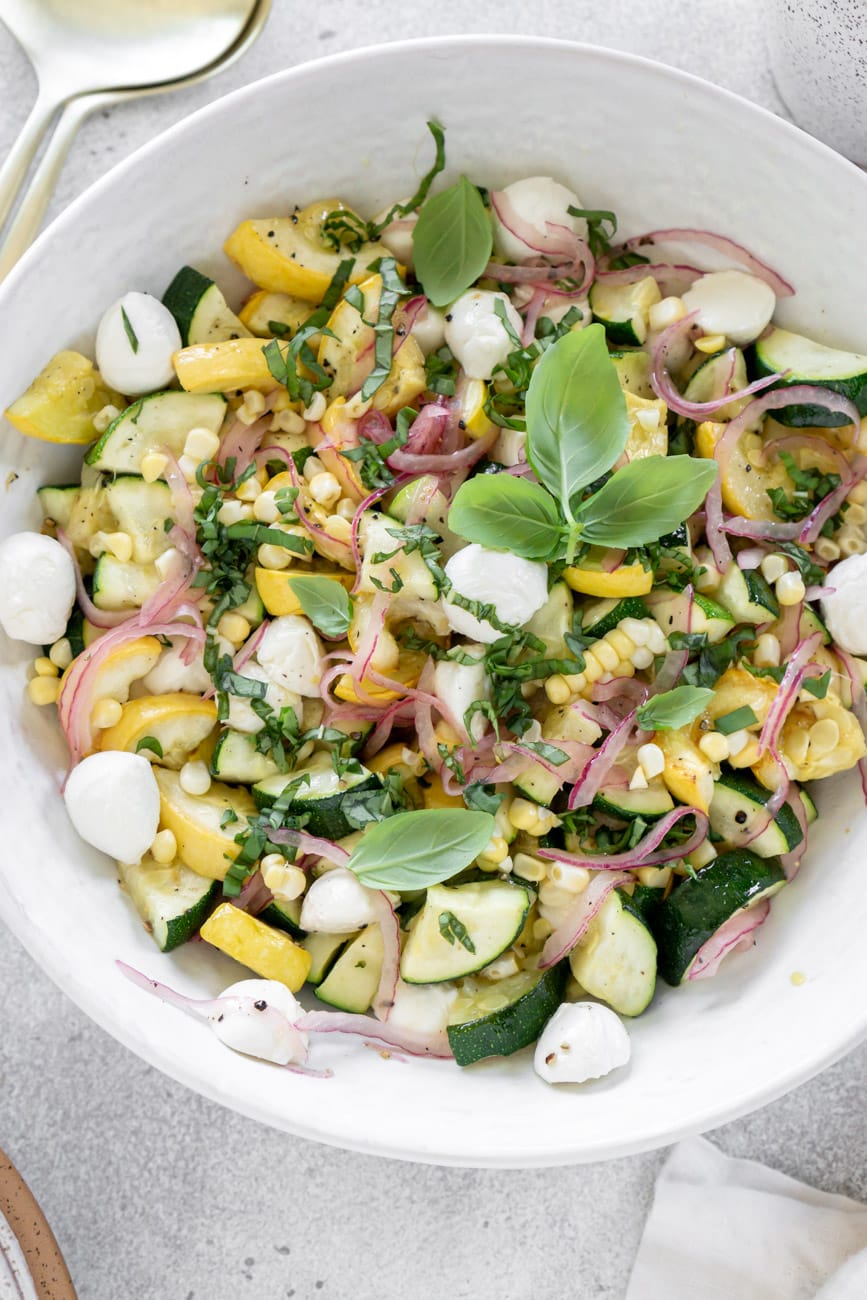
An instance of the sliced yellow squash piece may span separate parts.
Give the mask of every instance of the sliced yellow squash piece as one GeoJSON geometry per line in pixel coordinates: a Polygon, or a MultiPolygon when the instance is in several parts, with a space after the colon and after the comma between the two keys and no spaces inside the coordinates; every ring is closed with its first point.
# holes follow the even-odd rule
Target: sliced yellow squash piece
{"type": "Polygon", "coordinates": [[[54,443],[83,445],[92,442],[97,436],[92,419],[104,406],[111,404],[122,410],[127,404],[126,399],[103,383],[99,373],[89,359],[75,351],[61,351],[52,358],[27,389],[5,412],[6,417],[21,434],[54,443]]]}
{"type": "Polygon", "coordinates": [[[626,459],[631,460],[657,455],[666,455],[668,450],[667,407],[663,400],[649,400],[627,391],[624,393],[630,430],[624,453],[626,459]]]}
{"type": "Polygon", "coordinates": [[[224,244],[224,251],[257,286],[271,292],[288,294],[316,305],[321,301],[342,260],[349,255],[356,259],[351,281],[357,283],[367,276],[366,268],[378,258],[391,256],[389,250],[381,243],[365,243],[355,255],[333,250],[322,239],[322,224],[329,213],[338,210],[351,211],[337,200],[324,200],[313,203],[293,216],[243,221],[224,244]]]}
{"type": "Polygon", "coordinates": [[[160,793],[160,825],[176,834],[179,860],[202,876],[223,880],[229,865],[241,850],[234,837],[245,829],[249,817],[256,814],[256,806],[247,790],[214,782],[204,796],[194,796],[184,792],[177,772],[157,766],[154,771],[160,793]],[[237,819],[222,826],[224,815],[231,811],[237,819]]]}
{"type": "Polygon", "coordinates": [[[679,802],[707,813],[714,793],[714,775],[712,765],[690,737],[686,729],[656,731],[654,738],[656,744],[662,749],[665,763],[662,779],[670,794],[679,802]]]}
{"type": "MultiPolygon", "coordinates": [[[[292,335],[308,318],[312,311],[310,302],[285,293],[273,293],[266,290],[259,290],[250,296],[239,314],[239,319],[254,335],[266,339],[276,336],[270,324],[276,322],[287,327],[292,335]]],[[[315,347],[318,336],[312,336],[311,346],[315,347]]],[[[278,333],[278,337],[283,337],[282,333],[278,333]]]]}
{"type": "Polygon", "coordinates": [[[295,568],[288,571],[279,571],[256,567],[254,576],[257,590],[267,612],[274,616],[304,613],[301,604],[291,585],[291,578],[308,575],[327,577],[339,582],[349,591],[354,583],[354,575],[345,571],[317,571],[295,568]]]}
{"type": "Polygon", "coordinates": [[[278,981],[294,992],[300,989],[308,975],[312,959],[310,953],[298,945],[285,933],[275,929],[229,903],[225,902],[220,904],[202,926],[200,932],[202,938],[263,978],[278,981]]]}
{"type": "Polygon", "coordinates": [[[265,345],[260,338],[241,338],[211,343],[192,345],[174,353],[173,362],[180,384],[186,391],[194,393],[229,392],[251,388],[268,393],[279,385],[271,373],[263,349],[265,345]]]}
{"type": "Polygon", "coordinates": [[[653,573],[638,563],[619,566],[608,572],[602,570],[601,563],[604,553],[601,549],[594,548],[580,566],[569,566],[564,571],[563,576],[569,587],[578,592],[596,597],[617,598],[647,594],[653,586],[653,573]]]}
{"type": "Polygon", "coordinates": [[[169,768],[179,769],[191,754],[210,734],[217,722],[216,703],[187,693],[178,692],[156,696],[145,696],[128,702],[118,723],[102,732],[99,739],[99,747],[104,750],[138,751],[139,742],[149,737],[156,740],[162,752],[160,756],[151,746],[142,750],[146,757],[169,768]]]}

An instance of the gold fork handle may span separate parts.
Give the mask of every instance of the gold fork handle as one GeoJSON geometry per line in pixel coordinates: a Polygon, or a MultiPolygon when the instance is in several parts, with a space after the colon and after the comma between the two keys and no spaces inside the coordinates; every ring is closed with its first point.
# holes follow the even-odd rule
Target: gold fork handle
{"type": "Polygon", "coordinates": [[[44,136],[63,100],[41,86],[35,102],[0,171],[0,230],[12,209],[30,166],[44,136]]]}

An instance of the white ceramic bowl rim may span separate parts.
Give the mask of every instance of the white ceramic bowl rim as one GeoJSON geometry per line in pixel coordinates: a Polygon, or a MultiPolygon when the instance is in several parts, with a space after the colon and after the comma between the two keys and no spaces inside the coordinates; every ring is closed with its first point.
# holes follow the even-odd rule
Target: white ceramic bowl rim
{"type": "MultiPolygon", "coordinates": [[[[561,1141],[525,1142],[504,1150],[502,1135],[481,1130],[473,1147],[457,1146],[440,1134],[428,1135],[421,1128],[416,1141],[401,1125],[401,1137],[391,1138],[389,1116],[360,1116],[344,1111],[327,1120],[306,1118],[302,1104],[297,1115],[275,1113],[273,1104],[237,1087],[244,1070],[268,1069],[227,1054],[215,1043],[216,1054],[196,1039],[200,1054],[179,1054],[157,1030],[154,1009],[141,1008],[146,1028],[130,1023],[129,989],[107,988],[67,966],[51,938],[10,893],[0,890],[0,915],[39,964],[76,1004],[112,1035],[151,1064],[200,1093],[263,1122],[278,1125],[298,1135],[360,1151],[445,1164],[525,1166],[564,1164],[637,1152],[722,1123],[773,1100],[844,1055],[867,1034],[867,1014],[840,1031],[799,1064],[766,1062],[759,1081],[726,1098],[712,1091],[697,1097],[691,1111],[658,1127],[650,1115],[645,1126],[622,1139],[612,1132],[563,1134],[561,1141]]],[[[471,50],[522,48],[530,61],[533,53],[564,52],[610,65],[613,77],[619,69],[638,68],[718,105],[721,114],[731,108],[770,123],[782,142],[788,139],[860,177],[858,170],[775,115],[690,75],[636,56],[576,43],[521,36],[477,35],[402,42],[341,53],[275,74],[208,105],[137,150],[84,193],[43,233],[3,286],[0,302],[10,305],[53,241],[74,230],[81,214],[159,155],[163,148],[197,126],[255,98],[272,86],[339,74],[343,66],[381,59],[385,50],[395,61],[431,49],[446,58],[471,50]]],[[[286,1077],[287,1110],[294,1100],[293,1085],[302,1089],[324,1085],[286,1077]]],[[[411,1087],[429,1062],[404,1068],[411,1087]]],[[[155,961],[147,970],[171,980],[164,967],[155,961]]],[[[720,988],[730,991],[738,982],[721,976],[720,988]]],[[[534,1103],[544,1103],[548,1094],[533,1093],[534,1103]]],[[[355,1057],[344,1068],[355,1069],[355,1057]]],[[[363,1069],[365,1082],[372,1071],[363,1069]]]]}

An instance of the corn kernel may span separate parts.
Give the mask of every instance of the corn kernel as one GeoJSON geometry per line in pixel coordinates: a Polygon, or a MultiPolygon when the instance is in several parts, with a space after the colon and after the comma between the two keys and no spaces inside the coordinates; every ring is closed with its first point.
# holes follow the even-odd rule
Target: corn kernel
{"type": "Polygon", "coordinates": [[[210,461],[214,457],[220,446],[220,439],[218,435],[205,427],[195,426],[187,435],[183,449],[184,454],[199,462],[210,461]]]}
{"type": "Polygon", "coordinates": [[[747,730],[743,729],[730,733],[727,738],[729,757],[734,757],[738,755],[750,741],[751,737],[747,730]]]}
{"type": "Polygon", "coordinates": [[[303,895],[307,882],[306,875],[299,867],[285,862],[279,855],[271,854],[262,859],[261,869],[264,883],[274,896],[285,901],[292,901],[303,895]],[[273,863],[271,859],[279,859],[273,863]]]}
{"type": "Polygon", "coordinates": [[[107,404],[98,411],[93,417],[92,423],[95,430],[98,434],[102,434],[120,413],[119,408],[112,404],[107,404]]]}
{"type": "Polygon", "coordinates": [[[799,603],[804,599],[806,591],[805,585],[799,573],[795,572],[786,572],[775,582],[775,590],[778,601],[783,606],[791,606],[799,603]]]}
{"type": "Polygon", "coordinates": [[[482,972],[487,979],[494,981],[506,978],[516,973],[519,968],[515,952],[508,951],[484,968],[482,972]]]}
{"type": "Polygon", "coordinates": [[[631,656],[635,649],[635,644],[626,633],[619,626],[608,633],[605,639],[607,644],[618,654],[618,668],[621,661],[629,661],[631,656]]]}
{"type": "Polygon", "coordinates": [[[756,647],[753,657],[754,667],[779,667],[781,660],[781,647],[778,638],[770,633],[764,633],[757,638],[756,647]]]}
{"type": "Polygon", "coordinates": [[[303,417],[292,409],[286,409],[276,413],[271,422],[270,431],[286,433],[292,435],[297,435],[303,433],[305,429],[305,423],[303,417]]]}
{"type": "Polygon", "coordinates": [[[246,618],[234,612],[228,612],[221,617],[217,626],[218,633],[234,644],[239,645],[246,640],[250,633],[250,624],[246,618]]]}
{"type": "Polygon", "coordinates": [[[839,743],[840,735],[838,724],[832,718],[824,718],[814,723],[809,732],[810,748],[818,754],[827,754],[833,751],[839,743]]]}
{"type": "Polygon", "coordinates": [[[620,657],[618,653],[605,637],[595,643],[592,648],[592,653],[598,662],[605,671],[612,672],[616,669],[620,661],[620,657]]]}
{"type": "Polygon", "coordinates": [[[665,329],[670,325],[682,319],[687,313],[686,307],[681,297],[669,296],[650,306],[648,313],[648,322],[651,330],[658,332],[665,329]]]}
{"type": "Polygon", "coordinates": [[[239,419],[248,426],[254,423],[263,413],[265,409],[265,400],[263,394],[255,390],[248,390],[245,394],[241,404],[236,413],[239,419]]]}
{"type": "Polygon", "coordinates": [[[571,894],[578,894],[584,892],[590,883],[590,874],[588,870],[570,863],[554,862],[549,870],[548,877],[553,884],[571,894]]]}
{"type": "Polygon", "coordinates": [[[810,734],[806,729],[798,727],[791,730],[785,740],[785,752],[784,757],[799,767],[806,761],[810,745],[810,734]]]}
{"type": "Polygon", "coordinates": [[[647,625],[649,629],[649,637],[648,646],[654,655],[665,653],[668,647],[665,634],[660,626],[654,620],[648,620],[647,625]]]}
{"type": "Polygon", "coordinates": [[[837,536],[842,556],[847,557],[858,554],[863,554],[867,549],[867,543],[862,535],[853,530],[841,529],[837,536]]]}
{"type": "Polygon", "coordinates": [[[548,874],[550,864],[544,860],[529,854],[519,852],[514,855],[513,862],[513,870],[515,874],[526,880],[536,882],[545,879],[548,874]]]}
{"type": "Polygon", "coordinates": [[[168,457],[157,451],[148,451],[143,455],[140,466],[143,479],[148,483],[155,482],[164,472],[168,465],[168,457]]]}
{"type": "Polygon", "coordinates": [[[276,503],[276,492],[272,490],[265,490],[258,495],[253,505],[253,518],[261,523],[271,524],[277,522],[281,517],[280,511],[276,503]]]}
{"type": "Polygon", "coordinates": [[[252,517],[252,508],[234,499],[226,499],[217,513],[217,520],[227,527],[231,525],[248,519],[252,517]]]}
{"type": "Polygon", "coordinates": [[[737,753],[732,752],[731,739],[729,737],[729,763],[734,767],[740,768],[751,767],[759,760],[759,743],[755,737],[750,736],[745,746],[737,753]]]}
{"type": "Polygon", "coordinates": [[[185,480],[191,484],[196,482],[196,476],[198,468],[198,463],[193,457],[183,454],[178,459],[178,466],[185,480]]]}
{"type": "Polygon", "coordinates": [[[179,551],[175,547],[170,547],[154,560],[154,566],[161,579],[165,581],[176,569],[177,563],[180,557],[179,551]]]}
{"type": "Polygon", "coordinates": [[[43,656],[37,658],[34,662],[34,670],[38,677],[50,678],[58,676],[58,666],[48,657],[43,656]]]}
{"type": "Polygon", "coordinates": [[[315,455],[311,455],[305,460],[302,473],[305,479],[309,482],[319,474],[325,472],[325,466],[315,455]]]}
{"type": "Polygon", "coordinates": [[[726,736],[718,732],[708,732],[698,742],[698,746],[702,753],[713,763],[720,763],[729,757],[729,744],[726,736]]]}
{"type": "Polygon", "coordinates": [[[316,502],[325,506],[330,506],[339,500],[341,493],[341,487],[336,477],[328,471],[323,472],[314,476],[310,481],[310,494],[316,502]]]}
{"type": "Polygon", "coordinates": [[[509,810],[509,819],[513,827],[519,830],[529,831],[537,822],[538,806],[522,798],[515,798],[509,810]]]}
{"type": "Polygon", "coordinates": [[[211,776],[205,763],[199,760],[191,760],[184,764],[179,773],[179,783],[185,792],[193,796],[201,796],[207,793],[211,785],[211,776]]]}
{"type": "Polygon", "coordinates": [[[696,340],[694,346],[699,351],[705,354],[712,354],[724,350],[727,344],[726,335],[718,334],[713,335],[706,335],[696,340]]]}
{"type": "Polygon", "coordinates": [[[630,779],[629,786],[629,790],[642,790],[648,788],[648,782],[645,774],[640,765],[637,765],[630,779]]]}
{"type": "Polygon", "coordinates": [[[100,730],[115,726],[121,719],[124,707],[116,700],[107,698],[97,701],[91,713],[91,724],[95,729],[100,730]]]}
{"type": "Polygon", "coordinates": [[[671,868],[667,866],[661,867],[647,867],[641,868],[635,873],[640,884],[653,888],[666,888],[671,878],[671,868]]]}
{"type": "Polygon", "coordinates": [[[840,556],[840,546],[831,538],[819,537],[814,545],[814,550],[817,557],[822,560],[828,562],[837,560],[840,556]]]}
{"type": "Polygon", "coordinates": [[[548,938],[553,932],[554,926],[544,918],[540,917],[533,922],[532,931],[533,938],[538,941],[542,942],[548,938]]]}
{"type": "Polygon", "coordinates": [[[58,678],[35,677],[28,683],[27,690],[30,701],[35,705],[43,706],[55,703],[59,694],[60,684],[58,678]]]}
{"type": "Polygon", "coordinates": [[[654,658],[654,652],[647,646],[638,646],[633,652],[631,659],[632,664],[636,669],[641,670],[648,668],[652,665],[654,658]]]}
{"type": "Polygon", "coordinates": [[[262,490],[262,483],[257,475],[254,474],[243,482],[236,490],[236,496],[241,501],[252,503],[257,499],[262,490]]]}
{"type": "Polygon", "coordinates": [[[785,573],[789,570],[789,565],[785,556],[778,554],[769,554],[762,559],[760,566],[761,572],[768,583],[773,584],[785,573]]]}
{"type": "Polygon", "coordinates": [[[539,902],[549,908],[569,908],[574,900],[574,895],[554,884],[548,879],[541,883],[538,893],[539,902]]]}
{"type": "Polygon", "coordinates": [[[650,639],[650,630],[645,620],[628,617],[621,620],[618,626],[620,631],[627,635],[636,647],[647,645],[650,639]]]}
{"type": "Polygon", "coordinates": [[[69,666],[72,661],[73,657],[71,645],[67,637],[62,637],[50,647],[49,656],[51,661],[59,670],[63,671],[69,666]]]}
{"type": "Polygon", "coordinates": [[[177,855],[177,841],[174,833],[168,829],[163,829],[157,833],[152,843],[150,852],[155,861],[164,865],[172,863],[177,855]]]}
{"type": "Polygon", "coordinates": [[[867,519],[867,512],[863,504],[850,502],[845,515],[845,521],[847,525],[853,525],[858,526],[864,524],[867,519]]]}
{"type": "Polygon", "coordinates": [[[849,494],[848,499],[850,503],[863,505],[867,504],[867,481],[862,480],[852,488],[849,494]]]}
{"type": "Polygon", "coordinates": [[[283,570],[291,564],[293,555],[287,548],[268,543],[260,545],[257,552],[258,564],[266,569],[277,570],[283,570]]]}
{"type": "Polygon", "coordinates": [[[639,426],[646,432],[653,432],[658,429],[660,421],[660,413],[658,407],[640,408],[635,413],[635,419],[639,426]]]}
{"type": "Polygon", "coordinates": [[[327,405],[325,395],[321,392],[317,392],[302,413],[305,420],[311,422],[315,423],[321,420],[325,412],[327,405]]]}
{"type": "Polygon", "coordinates": [[[665,759],[662,749],[653,742],[640,746],[637,752],[638,761],[645,775],[649,779],[661,775],[665,766],[665,759]]]}
{"type": "Polygon", "coordinates": [[[545,680],[545,693],[550,702],[556,705],[566,704],[572,697],[572,692],[566,678],[561,675],[553,675],[545,680]]]}
{"type": "Polygon", "coordinates": [[[479,855],[480,862],[483,858],[486,862],[497,864],[502,863],[508,856],[508,845],[505,839],[499,836],[494,836],[489,841],[483,852],[479,855]]]}

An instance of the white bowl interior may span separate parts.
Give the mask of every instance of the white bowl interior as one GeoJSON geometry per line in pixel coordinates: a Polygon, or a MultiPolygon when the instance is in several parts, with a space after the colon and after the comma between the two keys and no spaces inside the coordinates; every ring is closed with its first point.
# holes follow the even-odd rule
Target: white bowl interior
{"type": "MultiPolygon", "coordinates": [[[[0,398],[5,407],[58,347],[89,347],[101,311],[128,287],[161,293],[178,266],[188,261],[215,275],[232,296],[245,285],[220,252],[223,239],[243,217],[271,215],[322,195],[342,196],[369,214],[411,190],[432,154],[424,121],[433,115],[447,127],[449,173],[499,185],[527,174],[551,174],[576,187],[587,206],[615,209],[624,234],[674,225],[712,228],[743,241],[795,283],[798,297],[780,305],[779,318],[829,342],[867,350],[862,286],[853,274],[867,217],[867,180],[851,166],[799,131],[723,91],[643,60],[591,48],[522,38],[469,38],[395,45],[338,57],[282,74],[219,101],[139,152],[78,200],[32,249],[0,292],[5,331],[0,398]]],[[[229,1053],[203,1027],[125,982],[113,964],[118,957],[190,994],[214,993],[241,973],[234,963],[199,944],[168,957],[157,952],[116,885],[113,865],[79,841],[67,821],[59,791],[66,753],[53,715],[30,706],[24,694],[25,648],[3,641],[0,683],[4,721],[5,844],[0,914],[41,965],[102,1026],[159,1068],[229,1106],[293,1133],[360,1150],[433,1162],[520,1166],[589,1160],[638,1151],[711,1126],[778,1096],[852,1047],[865,1029],[865,894],[860,885],[867,834],[857,783],[846,780],[820,792],[822,815],[804,871],[778,899],[753,951],[730,962],[717,979],[681,990],[662,990],[648,1015],[629,1025],[634,1054],[629,1068],[593,1085],[552,1089],[535,1078],[528,1053],[461,1072],[449,1063],[389,1061],[355,1043],[317,1048],[317,1059],[336,1066],[332,1081],[307,1080],[229,1053]]],[[[4,421],[0,481],[6,480],[2,534],[37,524],[34,488],[72,473],[78,456],[19,437],[4,421]]]]}

